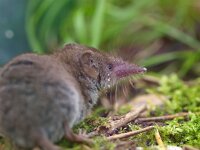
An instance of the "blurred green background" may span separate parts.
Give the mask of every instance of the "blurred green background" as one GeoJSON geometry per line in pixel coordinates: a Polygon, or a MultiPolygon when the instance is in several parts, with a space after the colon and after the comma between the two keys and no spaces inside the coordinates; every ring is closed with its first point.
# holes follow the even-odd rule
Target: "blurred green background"
{"type": "Polygon", "coordinates": [[[46,53],[62,46],[66,43],[73,42],[79,43],[95,47],[107,51],[112,51],[112,53],[116,53],[125,59],[132,61],[147,67],[149,71],[158,72],[164,74],[175,72],[181,77],[186,79],[200,76],[200,1],[198,0],[57,0],[0,0],[0,64],[3,64],[16,55],[24,52],[31,51],[38,53],[46,53]]]}

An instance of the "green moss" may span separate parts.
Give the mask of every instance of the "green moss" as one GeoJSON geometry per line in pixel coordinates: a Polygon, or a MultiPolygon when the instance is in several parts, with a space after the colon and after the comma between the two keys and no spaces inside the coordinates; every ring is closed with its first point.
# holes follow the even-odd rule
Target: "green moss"
{"type": "MultiPolygon", "coordinates": [[[[190,115],[190,119],[189,121],[185,121],[182,119],[175,119],[171,121],[166,122],[166,125],[164,126],[157,126],[157,130],[158,129],[162,139],[166,146],[167,145],[173,145],[180,146],[187,145],[191,145],[197,148],[200,148],[200,122],[200,116],[198,115],[192,114],[190,115]]],[[[131,138],[130,139],[134,141],[139,146],[146,147],[150,146],[157,145],[155,138],[155,130],[150,130],[152,131],[145,132],[131,138]]],[[[140,129],[141,128],[137,125],[132,125],[130,126],[133,131],[136,130],[140,129]]]]}
{"type": "Polygon", "coordinates": [[[92,113],[92,116],[94,117],[97,116],[95,117],[103,116],[109,112],[109,110],[101,106],[99,106],[96,108],[95,109],[92,113]]]}
{"type": "MultiPolygon", "coordinates": [[[[94,137],[93,139],[94,145],[90,147],[93,150],[105,149],[106,150],[113,150],[115,148],[115,144],[109,141],[104,137],[100,137],[101,136],[97,137],[94,137]]],[[[66,150],[71,150],[71,149],[75,150],[79,150],[88,149],[85,147],[87,147],[86,145],[74,143],[68,141],[64,139],[63,139],[57,144],[66,150]]]]}
{"type": "MultiPolygon", "coordinates": [[[[136,144],[137,142],[137,146],[147,147],[153,145],[157,144],[155,142],[155,132],[154,130],[150,130],[150,131],[143,133],[141,133],[137,135],[130,138],[130,140],[133,140],[136,144]]],[[[139,127],[141,126],[135,125],[131,125],[130,127],[132,131],[138,130],[143,128],[139,127]]]]}
{"type": "Polygon", "coordinates": [[[123,115],[131,111],[132,107],[131,105],[122,105],[117,112],[119,115],[123,115]]]}
{"type": "Polygon", "coordinates": [[[190,120],[188,121],[180,122],[180,120],[176,119],[172,121],[167,122],[167,125],[163,127],[159,127],[159,130],[164,142],[167,144],[174,145],[180,145],[180,146],[185,144],[194,146],[200,148],[200,117],[199,115],[191,114],[190,116],[190,120]]]}
{"type": "Polygon", "coordinates": [[[72,150],[70,149],[77,150],[82,150],[82,145],[80,144],[75,143],[68,141],[67,140],[63,138],[62,140],[57,143],[60,147],[64,148],[64,150],[72,150]]]}
{"type": "Polygon", "coordinates": [[[98,150],[102,149],[103,150],[113,150],[115,148],[115,144],[111,142],[110,142],[104,137],[97,137],[95,138],[94,139],[95,145],[93,149],[98,150]]]}
{"type": "Polygon", "coordinates": [[[89,116],[91,117],[88,117],[78,124],[74,126],[75,133],[76,132],[80,129],[82,129],[86,131],[86,132],[90,132],[94,131],[97,127],[104,126],[108,126],[108,119],[103,117],[89,116]]]}
{"type": "MultiPolygon", "coordinates": [[[[165,126],[159,126],[157,127],[163,140],[166,145],[176,145],[180,146],[185,145],[191,145],[200,148],[200,114],[199,116],[200,108],[200,80],[198,79],[192,83],[194,85],[188,85],[181,81],[174,73],[173,75],[167,76],[162,77],[160,81],[160,86],[155,90],[151,90],[151,92],[158,93],[163,95],[167,97],[168,99],[164,105],[155,109],[153,115],[158,116],[168,114],[172,114],[182,112],[191,112],[190,116],[186,119],[182,118],[178,118],[170,121],[165,122],[165,126]]],[[[156,144],[155,139],[153,130],[145,134],[141,134],[131,139],[137,142],[139,146],[147,146],[156,144]]],[[[138,126],[132,125],[130,129],[135,130],[139,128],[138,126]]]]}
{"type": "Polygon", "coordinates": [[[200,81],[197,79],[195,84],[191,86],[185,84],[174,74],[170,75],[172,76],[164,76],[161,78],[160,85],[157,89],[156,92],[161,94],[167,97],[168,99],[169,100],[165,102],[167,103],[161,108],[156,110],[157,115],[170,114],[181,112],[196,112],[200,111],[200,81]]]}

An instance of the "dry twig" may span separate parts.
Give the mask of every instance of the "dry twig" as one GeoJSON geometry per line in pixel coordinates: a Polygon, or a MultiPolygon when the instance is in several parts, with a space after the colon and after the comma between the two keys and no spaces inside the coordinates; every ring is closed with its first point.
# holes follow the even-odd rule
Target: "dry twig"
{"type": "Polygon", "coordinates": [[[154,121],[160,121],[169,120],[180,117],[184,117],[189,115],[190,114],[186,112],[184,113],[179,113],[171,115],[162,116],[156,117],[141,118],[139,118],[135,121],[137,122],[141,122],[154,121]]]}
{"type": "Polygon", "coordinates": [[[111,133],[116,129],[121,127],[127,124],[137,118],[140,114],[141,113],[146,109],[146,105],[142,105],[144,106],[139,107],[137,110],[133,111],[130,112],[125,115],[118,120],[112,121],[110,122],[111,126],[110,131],[109,129],[109,133],[111,133]]]}
{"type": "Polygon", "coordinates": [[[156,130],[155,135],[156,140],[161,150],[166,150],[166,148],[164,144],[158,131],[159,130],[156,130]]]}
{"type": "Polygon", "coordinates": [[[139,134],[143,132],[145,132],[153,129],[154,127],[155,126],[151,126],[138,130],[125,133],[123,133],[111,136],[107,137],[108,140],[113,140],[118,139],[125,138],[135,135],[139,134]]]}

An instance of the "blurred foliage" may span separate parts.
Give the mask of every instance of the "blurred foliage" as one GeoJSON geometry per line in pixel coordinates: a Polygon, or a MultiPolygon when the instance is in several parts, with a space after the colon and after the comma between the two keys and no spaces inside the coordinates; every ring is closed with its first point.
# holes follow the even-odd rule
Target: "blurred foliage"
{"type": "Polygon", "coordinates": [[[125,55],[131,55],[132,60],[140,60],[139,63],[148,67],[157,66],[167,62],[171,62],[160,69],[166,72],[176,71],[182,77],[191,72],[196,75],[200,74],[198,67],[200,64],[200,43],[198,39],[200,36],[200,28],[199,24],[200,14],[200,2],[197,0],[151,0],[153,1],[145,0],[107,0],[61,0],[57,1],[49,0],[30,0],[27,8],[26,27],[29,41],[34,51],[40,53],[56,48],[65,43],[74,42],[92,46],[97,48],[108,49],[121,49],[125,55]],[[133,51],[138,48],[138,52],[132,56],[130,52],[126,52],[127,47],[133,51]]]}

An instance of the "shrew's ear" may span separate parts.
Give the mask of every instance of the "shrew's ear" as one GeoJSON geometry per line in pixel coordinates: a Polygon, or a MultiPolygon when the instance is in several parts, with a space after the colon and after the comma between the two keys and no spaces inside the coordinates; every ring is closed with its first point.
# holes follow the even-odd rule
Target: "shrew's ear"
{"type": "Polygon", "coordinates": [[[94,79],[97,79],[99,74],[99,72],[97,66],[97,61],[96,63],[93,55],[94,53],[91,51],[87,51],[83,53],[81,57],[82,66],[85,73],[89,76],[94,79]]]}
{"type": "Polygon", "coordinates": [[[93,61],[93,59],[92,55],[93,57],[93,52],[88,50],[89,51],[84,52],[81,57],[81,60],[82,64],[88,64],[88,65],[92,63],[93,61]]]}

